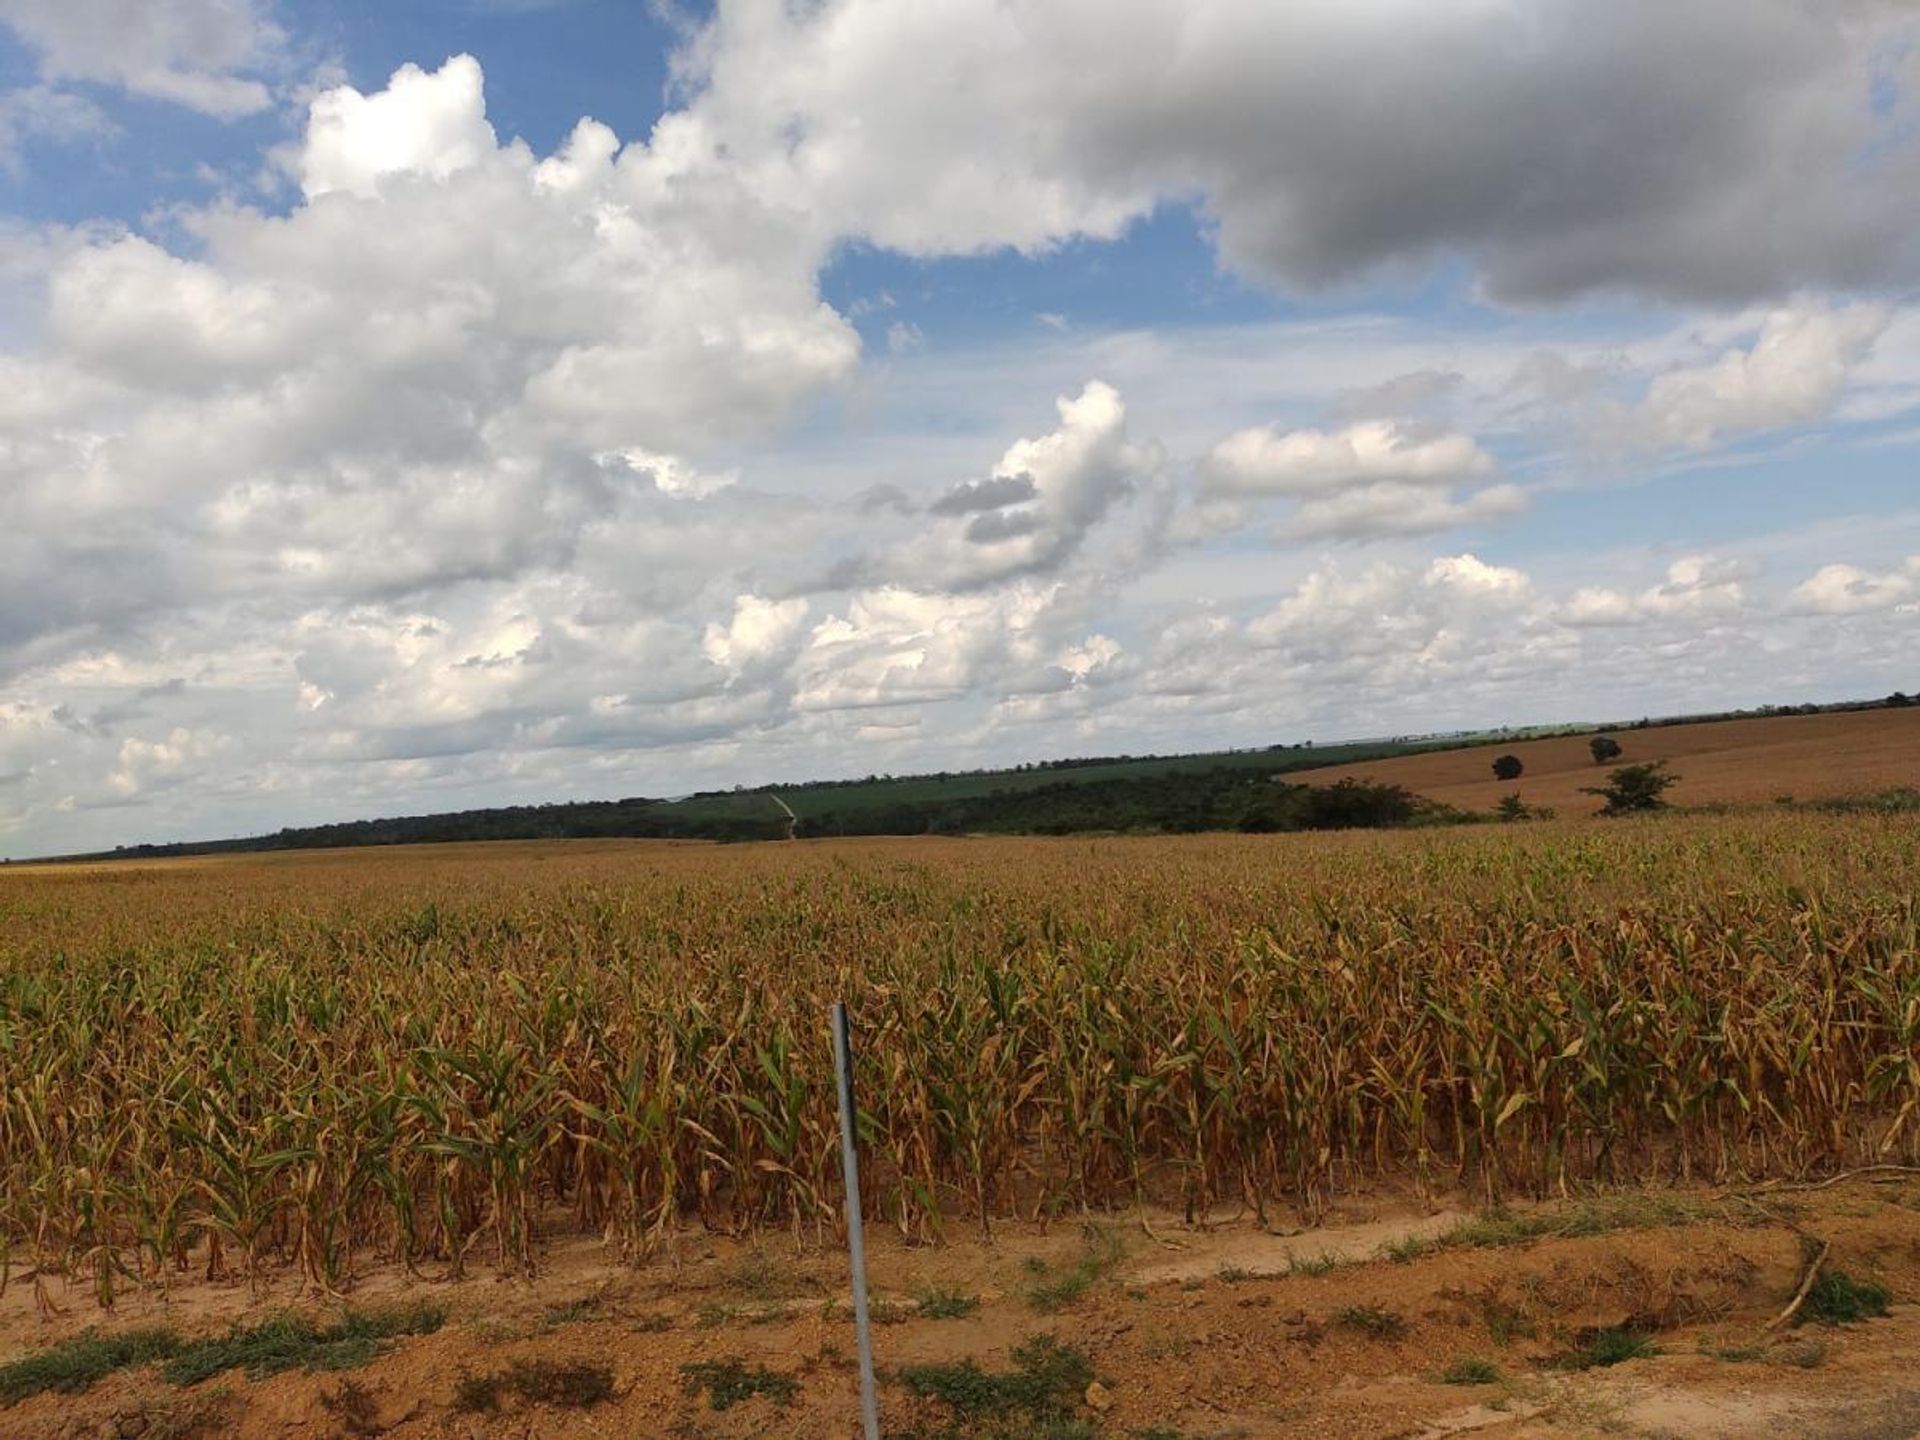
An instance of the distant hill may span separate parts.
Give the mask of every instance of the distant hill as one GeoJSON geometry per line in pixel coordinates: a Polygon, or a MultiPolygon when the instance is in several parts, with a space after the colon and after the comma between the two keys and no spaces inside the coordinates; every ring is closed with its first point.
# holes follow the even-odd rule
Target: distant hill
{"type": "Polygon", "coordinates": [[[1602,802],[1582,790],[1599,784],[1613,765],[1665,760],[1681,779],[1667,799],[1683,806],[1765,803],[1788,795],[1799,801],[1820,801],[1920,785],[1920,706],[1883,704],[1875,707],[1607,730],[1623,750],[1618,759],[1597,765],[1589,748],[1590,734],[1527,741],[1471,751],[1455,750],[1397,757],[1376,757],[1306,773],[1300,778],[1319,784],[1347,779],[1402,786],[1437,804],[1474,810],[1489,809],[1505,794],[1517,792],[1528,805],[1551,807],[1563,814],[1592,813],[1602,802]],[[1523,775],[1513,783],[1497,781],[1490,766],[1495,755],[1510,753],[1522,761],[1523,775]]]}
{"type": "Polygon", "coordinates": [[[568,838],[645,838],[740,841],[840,835],[1317,828],[1328,823],[1405,823],[1389,791],[1418,796],[1427,819],[1452,810],[1485,810],[1513,788],[1493,779],[1487,747],[1511,749],[1527,767],[1518,788],[1529,803],[1583,811],[1593,803],[1578,791],[1599,773],[1585,747],[1599,729],[1621,737],[1627,760],[1685,757],[1685,785],[1674,798],[1693,804],[1793,793],[1804,799],[1914,783],[1920,711],[1905,695],[1885,700],[1631,722],[1609,727],[1580,724],[1174,755],[1123,755],[1054,760],[1007,768],[813,782],[701,793],[674,799],[634,797],[359,820],[221,840],[131,846],[70,859],[157,857],[393,844],[568,838]],[[1353,780],[1343,796],[1322,800],[1313,791],[1353,780]]]}

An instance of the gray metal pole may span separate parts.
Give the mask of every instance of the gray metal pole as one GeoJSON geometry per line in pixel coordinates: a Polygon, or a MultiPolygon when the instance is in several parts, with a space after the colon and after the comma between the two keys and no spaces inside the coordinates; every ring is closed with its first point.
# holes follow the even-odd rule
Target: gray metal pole
{"type": "Polygon", "coordinates": [[[863,1229],[858,1176],[856,1118],[847,1010],[843,1001],[832,1005],[831,1019],[836,1068],[849,1249],[860,1374],[862,1418],[866,1440],[880,1440],[864,1256],[863,1229]]]}

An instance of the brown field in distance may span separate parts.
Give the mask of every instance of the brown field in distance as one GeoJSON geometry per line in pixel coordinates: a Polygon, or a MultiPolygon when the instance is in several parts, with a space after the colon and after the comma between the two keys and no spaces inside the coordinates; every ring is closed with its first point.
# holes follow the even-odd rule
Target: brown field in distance
{"type": "Polygon", "coordinates": [[[1800,716],[1781,716],[1611,731],[1625,753],[1605,767],[1592,763],[1588,733],[1467,748],[1303,771],[1297,778],[1320,785],[1351,777],[1401,785],[1426,798],[1466,809],[1487,810],[1515,787],[1530,805],[1554,807],[1565,815],[1597,812],[1601,802],[1581,790],[1602,783],[1612,765],[1667,760],[1682,780],[1669,797],[1684,805],[1765,803],[1783,795],[1812,800],[1920,785],[1920,707],[1800,716]],[[1524,762],[1525,773],[1516,785],[1494,779],[1491,768],[1495,757],[1511,752],[1524,762]]]}

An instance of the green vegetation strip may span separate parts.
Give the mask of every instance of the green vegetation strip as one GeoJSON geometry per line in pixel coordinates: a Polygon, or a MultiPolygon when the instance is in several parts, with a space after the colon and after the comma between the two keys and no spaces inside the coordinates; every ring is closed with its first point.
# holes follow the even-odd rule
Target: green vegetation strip
{"type": "Polygon", "coordinates": [[[935,1433],[943,1440],[996,1440],[1045,1436],[1057,1440],[1092,1435],[1092,1428],[1074,1414],[1095,1374],[1086,1354],[1039,1334],[1013,1350],[1014,1370],[1001,1373],[986,1372],[975,1361],[907,1366],[899,1372],[899,1381],[910,1394],[939,1402],[948,1410],[948,1427],[935,1433]]]}
{"type": "Polygon", "coordinates": [[[187,1341],[168,1328],[146,1328],[104,1337],[91,1332],[0,1367],[0,1404],[10,1405],[41,1392],[77,1393],[117,1370],[158,1363],[167,1382],[188,1386],[230,1370],[241,1369],[253,1378],[296,1368],[317,1371],[355,1368],[372,1360],[392,1337],[435,1332],[444,1322],[445,1312],[425,1304],[371,1312],[348,1310],[334,1323],[322,1324],[307,1316],[288,1313],[207,1341],[187,1341]]]}
{"type": "Polygon", "coordinates": [[[1773,1217],[1762,1207],[1750,1203],[1746,1209],[1674,1196],[1622,1195],[1586,1199],[1568,1206],[1518,1213],[1497,1208],[1463,1221],[1435,1237],[1410,1236],[1387,1244],[1380,1252],[1395,1262],[1407,1262],[1441,1250],[1503,1248],[1545,1239],[1589,1238],[1628,1230],[1668,1228],[1715,1221],[1744,1225],[1762,1224],[1773,1217]]]}

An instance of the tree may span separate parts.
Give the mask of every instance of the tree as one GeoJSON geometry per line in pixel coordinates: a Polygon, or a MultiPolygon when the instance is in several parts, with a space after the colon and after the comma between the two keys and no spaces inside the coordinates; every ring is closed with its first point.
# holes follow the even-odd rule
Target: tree
{"type": "Polygon", "coordinates": [[[1493,763],[1492,768],[1498,780],[1505,781],[1513,781],[1520,778],[1524,769],[1524,764],[1520,758],[1510,753],[1499,756],[1493,763]]]}
{"type": "Polygon", "coordinates": [[[1884,702],[1887,707],[1894,708],[1904,708],[1912,706],[1916,703],[1914,699],[1903,692],[1895,691],[1884,702]]]}
{"type": "Polygon", "coordinates": [[[1622,755],[1622,746],[1610,735],[1597,735],[1592,738],[1589,746],[1595,764],[1604,764],[1622,755]]]}
{"type": "Polygon", "coordinates": [[[1665,760],[1616,768],[1610,773],[1608,785],[1601,787],[1584,787],[1582,792],[1602,797],[1606,801],[1601,813],[1610,816],[1655,810],[1665,807],[1664,792],[1681,779],[1667,771],[1665,760]]]}

